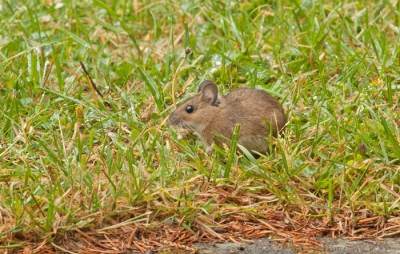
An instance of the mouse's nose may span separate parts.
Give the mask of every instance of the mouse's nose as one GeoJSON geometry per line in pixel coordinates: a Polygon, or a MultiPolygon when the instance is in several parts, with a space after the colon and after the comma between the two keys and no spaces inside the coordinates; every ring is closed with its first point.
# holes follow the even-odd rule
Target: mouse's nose
{"type": "Polygon", "coordinates": [[[181,119],[178,114],[172,113],[174,114],[171,114],[168,120],[170,124],[175,125],[179,125],[181,123],[181,119]]]}

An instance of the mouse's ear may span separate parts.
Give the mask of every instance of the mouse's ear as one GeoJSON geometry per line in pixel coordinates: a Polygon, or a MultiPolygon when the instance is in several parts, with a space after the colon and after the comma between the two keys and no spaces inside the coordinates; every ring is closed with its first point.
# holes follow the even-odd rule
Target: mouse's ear
{"type": "Polygon", "coordinates": [[[206,101],[208,103],[212,106],[219,106],[217,105],[218,93],[218,89],[216,85],[211,81],[210,80],[206,80],[202,82],[199,87],[198,92],[202,93],[202,100],[206,101]]]}
{"type": "Polygon", "coordinates": [[[212,84],[214,84],[213,81],[209,80],[205,80],[201,82],[198,88],[198,92],[197,90],[198,93],[202,92],[203,88],[207,85],[211,83],[212,84]]]}

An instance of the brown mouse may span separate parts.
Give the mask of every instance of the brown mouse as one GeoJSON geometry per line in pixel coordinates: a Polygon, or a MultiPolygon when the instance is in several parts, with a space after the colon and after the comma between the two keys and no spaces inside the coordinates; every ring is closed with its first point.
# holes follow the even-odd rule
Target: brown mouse
{"type": "Polygon", "coordinates": [[[268,144],[267,140],[270,135],[270,131],[269,127],[272,127],[272,134],[275,136],[284,129],[286,122],[286,118],[284,110],[277,100],[263,90],[248,88],[241,88],[233,91],[224,96],[219,94],[217,86],[211,80],[205,80],[200,85],[198,89],[198,94],[182,103],[169,117],[169,121],[173,126],[180,127],[195,132],[207,147],[206,152],[212,153],[212,145],[215,139],[219,144],[226,143],[229,145],[226,140],[213,134],[218,133],[231,140],[236,124],[241,124],[240,129],[238,143],[251,152],[267,153],[268,149],[268,144]]]}

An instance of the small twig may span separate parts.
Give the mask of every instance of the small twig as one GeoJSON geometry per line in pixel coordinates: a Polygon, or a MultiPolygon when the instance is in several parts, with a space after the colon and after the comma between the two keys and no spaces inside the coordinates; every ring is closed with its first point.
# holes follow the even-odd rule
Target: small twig
{"type": "Polygon", "coordinates": [[[175,72],[172,83],[172,97],[173,104],[176,108],[175,94],[175,90],[177,79],[178,74],[181,67],[184,62],[187,59],[188,55],[193,51],[189,48],[188,47],[185,51],[185,56],[181,62],[178,66],[178,67],[175,72]]]}
{"type": "Polygon", "coordinates": [[[133,244],[133,239],[137,231],[138,227],[135,227],[132,231],[129,238],[128,237],[127,247],[128,249],[131,248],[132,242],[133,244]]]}
{"type": "Polygon", "coordinates": [[[77,228],[74,230],[77,232],[87,240],[89,240],[88,244],[91,244],[96,245],[103,248],[107,249],[108,247],[108,246],[101,243],[99,243],[99,241],[97,239],[90,236],[84,232],[77,228]]]}
{"type": "Polygon", "coordinates": [[[50,244],[57,249],[58,249],[66,253],[75,254],[79,252],[76,252],[70,251],[64,248],[61,248],[63,247],[57,245],[53,242],[50,243],[50,244]]]}
{"type": "Polygon", "coordinates": [[[89,80],[90,87],[92,91],[94,97],[97,105],[98,105],[97,97],[95,95],[94,91],[96,91],[98,95],[100,95],[103,99],[104,97],[100,91],[98,89],[96,85],[92,79],[87,71],[87,70],[82,62],[80,62],[80,64],[85,74],[89,80]]]}

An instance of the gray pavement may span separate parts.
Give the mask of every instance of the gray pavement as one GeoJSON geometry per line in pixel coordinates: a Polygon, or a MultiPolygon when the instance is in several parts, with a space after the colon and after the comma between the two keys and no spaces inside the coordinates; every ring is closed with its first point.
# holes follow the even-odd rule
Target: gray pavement
{"type": "Polygon", "coordinates": [[[200,249],[199,254],[232,254],[236,253],[239,254],[243,253],[266,254],[271,253],[284,254],[307,253],[323,253],[346,254],[346,253],[353,254],[378,254],[387,253],[389,254],[400,253],[400,238],[386,238],[381,241],[377,240],[363,241],[351,241],[344,239],[321,238],[316,240],[324,245],[323,247],[301,248],[288,244],[281,248],[280,243],[273,242],[265,238],[263,239],[256,239],[253,244],[218,243],[205,243],[195,245],[200,249]]]}

